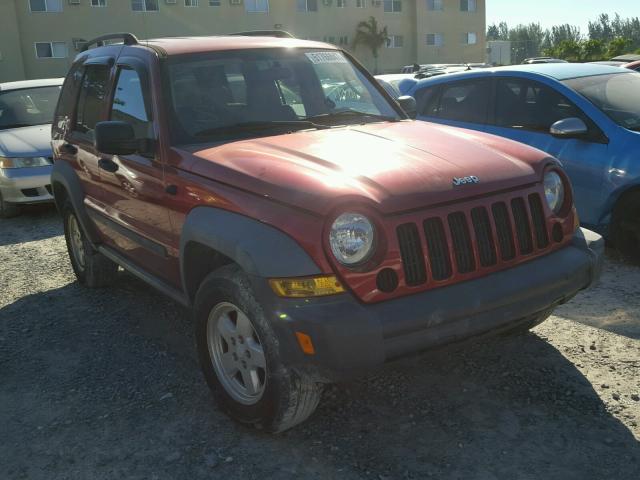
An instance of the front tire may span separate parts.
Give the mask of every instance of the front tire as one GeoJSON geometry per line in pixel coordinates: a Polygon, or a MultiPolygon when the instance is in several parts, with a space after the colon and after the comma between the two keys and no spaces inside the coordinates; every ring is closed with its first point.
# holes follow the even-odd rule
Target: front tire
{"type": "Polygon", "coordinates": [[[92,288],[104,287],[112,284],[117,279],[118,265],[97,251],[86,236],[82,228],[75,212],[71,204],[67,201],[62,210],[65,238],[71,264],[77,279],[80,283],[92,288]]]}
{"type": "Polygon", "coordinates": [[[321,387],[310,378],[295,372],[283,363],[279,353],[279,341],[260,305],[256,300],[246,275],[235,265],[228,265],[217,270],[205,278],[196,295],[194,309],[197,349],[203,374],[220,408],[232,418],[242,423],[274,433],[289,429],[308,418],[316,408],[321,395],[321,387]]]}

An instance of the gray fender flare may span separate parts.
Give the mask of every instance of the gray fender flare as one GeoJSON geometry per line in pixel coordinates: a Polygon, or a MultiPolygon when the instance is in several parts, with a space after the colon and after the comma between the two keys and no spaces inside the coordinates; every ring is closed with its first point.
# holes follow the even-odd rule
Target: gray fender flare
{"type": "Polygon", "coordinates": [[[81,182],[77,174],[71,166],[66,161],[56,161],[53,166],[51,176],[51,182],[54,192],[55,203],[59,211],[62,213],[63,201],[59,196],[55,196],[56,189],[56,184],[61,185],[66,192],[67,197],[71,203],[83,230],[93,244],[100,243],[100,238],[97,233],[94,225],[87,213],[84,204],[84,199],[85,195],[81,185],[81,182]]]}
{"type": "Polygon", "coordinates": [[[224,210],[210,207],[196,207],[187,215],[182,231],[180,245],[181,273],[183,285],[188,285],[187,281],[184,262],[186,246],[192,242],[202,244],[222,254],[236,262],[247,274],[265,278],[292,277],[317,275],[322,273],[310,256],[291,237],[271,226],[242,215],[224,210]]]}

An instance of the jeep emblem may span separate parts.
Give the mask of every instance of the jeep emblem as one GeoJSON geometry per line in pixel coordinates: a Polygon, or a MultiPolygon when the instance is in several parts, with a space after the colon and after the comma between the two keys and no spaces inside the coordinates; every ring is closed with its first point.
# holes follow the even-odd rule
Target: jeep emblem
{"type": "Polygon", "coordinates": [[[462,178],[454,177],[453,180],[453,185],[455,186],[459,186],[467,184],[475,184],[479,183],[479,178],[476,176],[468,176],[466,177],[460,177],[462,178]]]}

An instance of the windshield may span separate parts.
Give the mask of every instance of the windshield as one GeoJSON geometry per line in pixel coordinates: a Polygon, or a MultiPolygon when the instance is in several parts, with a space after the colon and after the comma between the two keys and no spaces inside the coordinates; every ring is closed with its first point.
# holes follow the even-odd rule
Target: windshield
{"type": "Polygon", "coordinates": [[[54,115],[54,112],[60,92],[62,86],[46,86],[48,87],[29,88],[0,92],[0,130],[51,123],[54,115]]]}
{"type": "Polygon", "coordinates": [[[401,117],[389,102],[355,66],[340,51],[301,49],[261,49],[217,52],[169,58],[165,70],[169,108],[176,120],[171,126],[175,143],[182,144],[269,134],[278,129],[288,131],[378,121],[398,121],[401,117]]]}
{"type": "Polygon", "coordinates": [[[584,77],[566,80],[565,84],[585,97],[595,105],[619,125],[630,130],[640,131],[640,75],[635,73],[622,73],[584,77]]]}

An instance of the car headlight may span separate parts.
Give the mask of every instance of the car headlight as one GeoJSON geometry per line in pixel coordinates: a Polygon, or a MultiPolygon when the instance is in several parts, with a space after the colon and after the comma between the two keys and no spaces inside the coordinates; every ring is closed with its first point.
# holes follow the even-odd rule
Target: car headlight
{"type": "Polygon", "coordinates": [[[333,254],[340,263],[346,266],[354,266],[367,260],[372,254],[374,250],[375,230],[374,226],[370,220],[362,214],[356,213],[343,213],[335,219],[332,225],[329,236],[330,246],[333,254]]]}
{"type": "Polygon", "coordinates": [[[558,214],[564,205],[565,197],[565,192],[564,183],[559,174],[555,171],[551,170],[544,175],[544,190],[547,203],[554,214],[558,214]]]}
{"type": "Polygon", "coordinates": [[[50,165],[50,161],[45,157],[0,157],[0,168],[6,168],[4,169],[15,168],[20,168],[37,167],[50,165]]]}

